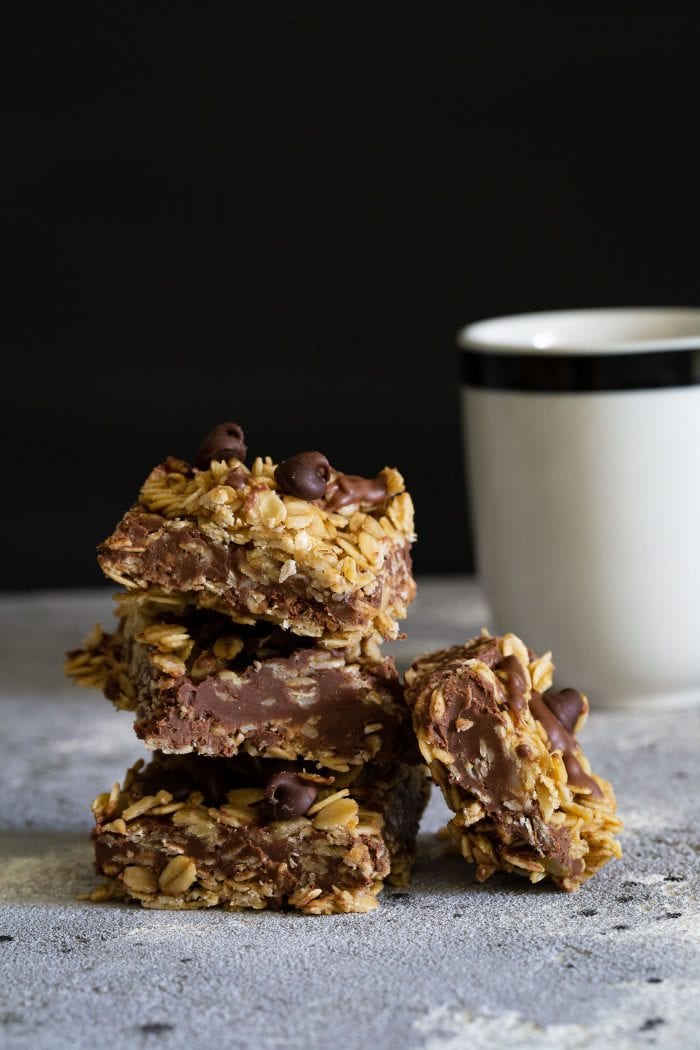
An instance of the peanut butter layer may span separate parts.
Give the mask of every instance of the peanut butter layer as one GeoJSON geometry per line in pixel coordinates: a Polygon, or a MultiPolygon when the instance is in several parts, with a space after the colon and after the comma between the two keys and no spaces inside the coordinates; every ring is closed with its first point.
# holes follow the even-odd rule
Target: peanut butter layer
{"type": "Polygon", "coordinates": [[[96,824],[93,834],[97,871],[108,878],[90,899],[129,898],[155,909],[191,909],[221,905],[228,909],[293,908],[308,914],[372,911],[385,880],[404,885],[410,872],[418,823],[427,798],[428,786],[422,767],[398,764],[360,767],[348,773],[307,773],[301,764],[278,771],[279,763],[241,758],[230,760],[198,757],[157,755],[145,769],[140,762],[128,772],[123,784],[97,797],[93,806],[96,824]],[[291,818],[280,812],[280,784],[293,785],[291,818]]]}
{"type": "Polygon", "coordinates": [[[475,864],[479,881],[500,870],[521,874],[536,882],[548,876],[562,889],[575,890],[621,850],[614,836],[622,827],[615,815],[615,799],[611,785],[593,772],[575,737],[588,715],[587,697],[573,689],[551,691],[553,668],[550,654],[537,658],[515,634],[492,637],[485,632],[465,644],[428,655],[416,661],[406,674],[406,693],[419,746],[435,780],[454,814],[447,831],[466,859],[475,864]]]}
{"type": "Polygon", "coordinates": [[[374,479],[361,479],[329,470],[319,486],[294,486],[294,469],[257,458],[249,468],[233,456],[214,460],[200,470],[172,457],[154,469],[145,481],[138,500],[99,549],[99,564],[106,575],[131,590],[154,588],[206,608],[215,608],[241,624],[263,619],[299,635],[315,637],[331,647],[356,644],[359,639],[397,638],[399,622],[416,591],[411,572],[410,546],[414,537],[412,504],[399,473],[387,467],[374,479]],[[288,491],[323,493],[317,498],[303,498],[288,491]]]}
{"type": "Polygon", "coordinates": [[[221,614],[194,609],[171,600],[125,595],[119,600],[120,624],[112,635],[96,629],[82,648],[69,654],[67,670],[80,684],[99,686],[117,707],[135,711],[135,731],[150,750],[230,757],[242,752],[278,759],[304,759],[343,771],[372,759],[382,762],[393,760],[420,761],[394,663],[388,658],[378,662],[353,659],[350,650],[326,650],[263,622],[254,628],[236,625],[221,614]]]}

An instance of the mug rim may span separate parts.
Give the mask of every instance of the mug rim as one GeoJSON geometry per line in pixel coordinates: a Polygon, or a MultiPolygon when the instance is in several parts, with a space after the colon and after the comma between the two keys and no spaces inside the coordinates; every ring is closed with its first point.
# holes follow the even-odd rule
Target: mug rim
{"type": "Polygon", "coordinates": [[[644,307],[588,308],[533,312],[493,317],[470,323],[457,331],[456,340],[458,349],[487,355],[508,354],[547,356],[589,356],[616,354],[631,354],[700,349],[700,308],[692,307],[644,307]],[[665,325],[686,329],[683,333],[665,337],[649,335],[644,338],[620,338],[620,333],[626,326],[631,333],[654,324],[663,331],[665,325]],[[609,332],[613,327],[618,337],[603,338],[604,328],[609,332]]]}

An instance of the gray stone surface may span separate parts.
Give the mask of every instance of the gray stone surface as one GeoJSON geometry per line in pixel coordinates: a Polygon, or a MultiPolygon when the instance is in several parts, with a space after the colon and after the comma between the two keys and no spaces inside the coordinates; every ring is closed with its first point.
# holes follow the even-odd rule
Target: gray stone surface
{"type": "MultiPolygon", "coordinates": [[[[93,692],[77,690],[60,676],[61,653],[85,634],[96,618],[109,619],[108,592],[7,596],[0,600],[1,657],[0,710],[4,776],[0,802],[0,1045],[8,1048],[179,1047],[296,1048],[475,1050],[482,1048],[691,1047],[700,1045],[699,903],[700,821],[698,814],[700,710],[667,716],[594,711],[583,738],[595,768],[614,782],[625,823],[624,860],[612,864],[574,896],[503,877],[478,886],[461,860],[447,857],[433,834],[446,815],[440,799],[434,797],[423,824],[414,878],[408,891],[384,896],[381,908],[367,916],[310,917],[261,913],[157,913],[117,904],[96,905],[75,901],[75,894],[93,885],[88,837],[92,796],[116,780],[143,750],[130,731],[130,720],[93,692]]],[[[466,638],[488,618],[473,582],[425,580],[409,622],[410,639],[397,648],[404,664],[419,650],[466,638]]]]}

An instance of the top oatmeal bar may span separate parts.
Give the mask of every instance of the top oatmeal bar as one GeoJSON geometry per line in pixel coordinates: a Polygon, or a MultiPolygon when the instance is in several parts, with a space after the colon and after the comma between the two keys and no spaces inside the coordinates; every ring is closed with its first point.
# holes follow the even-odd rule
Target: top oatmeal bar
{"type": "Polygon", "coordinates": [[[127,512],[112,535],[99,547],[99,563],[106,576],[129,589],[150,589],[184,598],[187,602],[224,613],[240,624],[262,619],[279,625],[295,634],[313,637],[336,648],[364,641],[366,647],[398,636],[398,622],[416,593],[411,571],[410,546],[414,538],[412,501],[397,470],[386,467],[372,480],[344,474],[332,468],[321,452],[300,452],[276,466],[269,457],[256,459],[246,467],[242,430],[234,424],[221,424],[203,441],[192,465],[171,457],[154,469],[143,484],[137,503],[127,512]]]}

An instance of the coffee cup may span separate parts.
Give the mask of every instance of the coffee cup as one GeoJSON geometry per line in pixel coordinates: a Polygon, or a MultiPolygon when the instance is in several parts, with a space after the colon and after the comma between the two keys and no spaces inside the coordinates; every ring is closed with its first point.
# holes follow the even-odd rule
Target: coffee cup
{"type": "Polygon", "coordinates": [[[547,312],[492,319],[469,325],[458,333],[461,362],[463,424],[476,561],[497,630],[519,633],[535,651],[552,650],[558,687],[573,686],[586,692],[594,706],[667,708],[700,702],[700,309],[660,308],[622,308],[547,312]]]}

